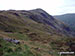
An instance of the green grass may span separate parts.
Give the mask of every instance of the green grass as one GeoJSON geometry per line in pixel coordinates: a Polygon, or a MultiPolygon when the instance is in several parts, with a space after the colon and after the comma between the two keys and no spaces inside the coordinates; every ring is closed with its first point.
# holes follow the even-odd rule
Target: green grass
{"type": "MultiPolygon", "coordinates": [[[[23,44],[16,45],[17,44],[11,43],[11,42],[7,42],[7,41],[5,41],[0,38],[0,44],[2,47],[0,48],[0,54],[2,52],[3,53],[3,56],[36,56],[30,51],[30,47],[25,44],[23,45],[23,44]]],[[[1,55],[1,54],[0,55],[1,55]]]]}
{"type": "Polygon", "coordinates": [[[25,41],[29,40],[29,37],[25,34],[15,33],[11,33],[13,34],[8,34],[9,37],[13,37],[20,40],[27,40],[25,41]]]}

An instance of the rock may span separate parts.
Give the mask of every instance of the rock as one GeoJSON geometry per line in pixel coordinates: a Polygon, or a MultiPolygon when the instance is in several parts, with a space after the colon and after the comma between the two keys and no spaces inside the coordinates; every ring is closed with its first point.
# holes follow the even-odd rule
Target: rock
{"type": "Polygon", "coordinates": [[[15,39],[8,38],[4,38],[4,40],[17,44],[20,44],[20,41],[15,39]]]}

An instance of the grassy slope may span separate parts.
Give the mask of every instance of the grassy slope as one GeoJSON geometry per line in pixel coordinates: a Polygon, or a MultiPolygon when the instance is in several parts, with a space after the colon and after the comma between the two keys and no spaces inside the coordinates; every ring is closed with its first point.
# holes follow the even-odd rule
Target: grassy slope
{"type": "MultiPolygon", "coordinates": [[[[3,36],[5,36],[11,38],[13,37],[14,36],[15,38],[20,40],[20,45],[17,45],[13,43],[7,42],[9,41],[2,40],[2,35],[1,34],[0,40],[0,44],[2,47],[1,46],[0,51],[4,51],[3,52],[3,55],[6,56],[21,56],[19,55],[24,56],[48,56],[46,55],[50,56],[49,52],[50,46],[48,44],[44,44],[40,42],[35,41],[35,42],[28,39],[27,38],[25,35],[20,34],[16,35],[18,34],[15,35],[16,34],[10,34],[7,36],[4,34],[3,36]],[[12,37],[9,37],[9,35],[12,36],[12,37]],[[40,50],[36,49],[39,48],[40,48],[40,50]],[[23,39],[22,40],[22,38],[23,38],[23,39]]],[[[1,53],[2,52],[0,52],[0,53],[1,53]]]]}
{"type": "Polygon", "coordinates": [[[60,46],[62,42],[64,44],[68,41],[73,39],[67,38],[67,36],[65,36],[56,32],[51,26],[42,24],[43,23],[38,23],[21,14],[19,12],[17,17],[15,14],[14,16],[13,12],[9,12],[7,11],[5,12],[0,13],[0,44],[2,47],[0,47],[0,53],[3,53],[3,56],[52,56],[52,55],[56,56],[56,55],[58,56],[56,52],[57,51],[63,51],[61,50],[65,51],[68,46],[64,45],[63,45],[59,47],[58,46],[59,44],[60,46]],[[16,44],[5,41],[1,39],[2,37],[6,37],[13,38],[20,40],[21,44],[20,45],[16,45],[16,44]],[[12,31],[10,32],[4,32],[6,31],[12,31]],[[39,48],[40,48],[40,50],[36,49],[39,48]],[[63,41],[60,40],[64,39],[63,40],[63,41]],[[2,51],[4,52],[1,52],[2,51]]]}
{"type": "MultiPolygon", "coordinates": [[[[47,40],[51,39],[49,38],[52,37],[56,34],[57,34],[54,29],[53,30],[50,26],[42,24],[43,23],[38,23],[32,20],[27,17],[25,17],[22,15],[21,14],[19,18],[15,15],[11,14],[13,13],[6,12],[2,12],[1,14],[0,12],[0,21],[1,23],[0,24],[1,28],[0,26],[1,30],[6,31],[19,32],[25,33],[29,35],[30,37],[30,33],[34,33],[38,36],[35,37],[36,36],[32,36],[34,39],[34,37],[38,39],[42,41],[47,40]],[[21,17],[21,18],[20,19],[20,17],[21,17]]],[[[57,36],[59,36],[58,34],[57,36]]],[[[31,37],[31,39],[32,39],[32,38],[31,37]]]]}
{"type": "MultiPolygon", "coordinates": [[[[63,38],[57,39],[57,38],[52,41],[48,42],[49,43],[44,43],[36,41],[34,41],[30,40],[30,39],[27,35],[23,34],[15,33],[14,34],[12,33],[8,34],[10,33],[3,33],[5,32],[1,33],[0,38],[0,46],[1,44],[0,51],[0,55],[3,54],[3,56],[53,56],[51,55],[56,56],[58,56],[57,52],[62,51],[67,51],[65,50],[69,47],[67,45],[63,45],[61,44],[65,43],[70,40],[69,38],[67,39],[68,38],[63,38]],[[20,44],[17,45],[13,43],[6,41],[1,38],[5,37],[8,38],[6,37],[10,38],[14,38],[20,40],[20,44]],[[39,50],[36,48],[41,48],[39,50]],[[61,40],[63,39],[63,41],[61,40]]],[[[73,41],[75,41],[74,39],[73,41]]],[[[71,40],[72,40],[73,39],[71,39],[71,40]]]]}

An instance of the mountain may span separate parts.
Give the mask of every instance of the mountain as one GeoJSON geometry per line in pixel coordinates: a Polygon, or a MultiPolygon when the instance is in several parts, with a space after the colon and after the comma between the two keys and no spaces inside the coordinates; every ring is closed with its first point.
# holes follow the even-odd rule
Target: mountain
{"type": "Polygon", "coordinates": [[[75,13],[69,13],[67,14],[54,16],[56,18],[62,21],[68,25],[75,31],[75,13]]]}
{"type": "Polygon", "coordinates": [[[42,31],[44,31],[50,33],[56,33],[56,35],[58,31],[59,33],[57,34],[62,33],[65,35],[71,35],[71,30],[68,26],[61,22],[55,19],[50,15],[43,10],[41,9],[36,9],[34,10],[27,11],[21,10],[17,10],[19,11],[13,10],[5,11],[1,11],[0,16],[0,26],[1,24],[0,30],[9,31],[16,31],[20,30],[18,31],[23,30],[27,27],[24,27],[27,26],[28,27],[37,30],[35,29],[42,31]]]}
{"type": "Polygon", "coordinates": [[[51,56],[58,55],[57,52],[58,51],[66,51],[69,46],[67,44],[66,46],[67,42],[71,41],[75,41],[75,38],[71,38],[74,37],[73,34],[73,32],[67,25],[60,21],[56,19],[52,16],[50,15],[42,9],[35,9],[33,10],[9,10],[5,11],[7,10],[0,11],[0,48],[1,46],[0,51],[0,55],[7,56],[51,56]],[[20,42],[20,44],[17,44],[13,43],[12,39],[13,40],[19,40],[20,42]]]}

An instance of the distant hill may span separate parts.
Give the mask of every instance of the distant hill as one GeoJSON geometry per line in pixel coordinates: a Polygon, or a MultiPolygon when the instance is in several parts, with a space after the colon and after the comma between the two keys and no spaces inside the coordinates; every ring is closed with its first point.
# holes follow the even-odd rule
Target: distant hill
{"type": "Polygon", "coordinates": [[[56,51],[67,51],[69,48],[70,47],[66,44],[70,41],[74,42],[75,40],[75,38],[71,38],[74,37],[75,37],[74,34],[74,33],[69,27],[69,26],[60,21],[56,19],[51,15],[50,15],[42,9],[36,9],[32,10],[14,10],[0,11],[0,55],[3,56],[58,56],[58,52],[56,51]],[[20,42],[20,44],[16,44],[11,41],[13,39],[21,41],[20,42]],[[7,41],[2,38],[8,39],[7,41]],[[10,38],[11,40],[9,40],[10,38]]]}
{"type": "Polygon", "coordinates": [[[68,25],[75,31],[75,13],[71,13],[62,15],[53,16],[56,18],[64,22],[68,25]]]}

